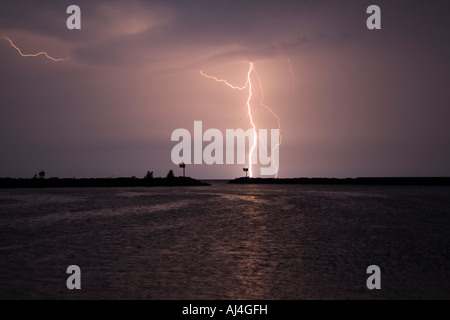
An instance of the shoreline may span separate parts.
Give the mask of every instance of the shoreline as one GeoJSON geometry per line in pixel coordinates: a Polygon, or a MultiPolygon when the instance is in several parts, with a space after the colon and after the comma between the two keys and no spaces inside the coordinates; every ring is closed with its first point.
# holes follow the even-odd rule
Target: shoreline
{"type": "Polygon", "coordinates": [[[210,186],[210,184],[188,177],[159,178],[143,179],[130,177],[132,178],[79,178],[81,179],[70,178],[26,179],[4,178],[0,178],[0,189],[38,188],[98,188],[121,187],[159,187],[163,186],[167,187],[188,186],[210,186]]]}
{"type": "Polygon", "coordinates": [[[422,185],[427,186],[431,185],[440,186],[450,186],[450,177],[382,177],[378,178],[372,177],[346,178],[248,178],[242,177],[229,181],[230,184],[291,184],[314,185],[422,185]]]}

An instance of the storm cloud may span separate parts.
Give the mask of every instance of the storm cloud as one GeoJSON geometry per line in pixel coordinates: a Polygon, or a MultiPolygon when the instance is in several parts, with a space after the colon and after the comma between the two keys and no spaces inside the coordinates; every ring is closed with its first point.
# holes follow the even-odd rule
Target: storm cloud
{"type": "MultiPolygon", "coordinates": [[[[450,73],[450,30],[446,24],[450,6],[447,1],[375,1],[382,8],[382,30],[370,31],[366,28],[366,9],[373,1],[140,1],[49,1],[5,0],[0,3],[0,34],[11,38],[25,52],[45,51],[56,57],[69,58],[62,62],[48,61],[41,57],[22,58],[7,41],[0,41],[0,148],[0,176],[29,177],[44,169],[50,176],[70,177],[143,176],[148,169],[162,176],[175,166],[170,162],[171,132],[179,127],[192,130],[193,120],[201,120],[210,128],[249,128],[245,110],[245,96],[204,79],[199,74],[200,69],[239,84],[244,84],[249,61],[253,61],[261,77],[265,91],[265,100],[281,118],[285,141],[280,149],[280,177],[305,176],[450,176],[450,137],[448,126],[450,99],[448,88],[450,73]],[[81,7],[82,30],[66,29],[66,9],[71,3],[81,7]]],[[[201,165],[189,167],[189,174],[201,178],[230,178],[240,175],[242,170],[239,166],[212,166],[201,165]]],[[[276,123],[261,109],[256,116],[261,125],[274,127],[276,123]]]]}

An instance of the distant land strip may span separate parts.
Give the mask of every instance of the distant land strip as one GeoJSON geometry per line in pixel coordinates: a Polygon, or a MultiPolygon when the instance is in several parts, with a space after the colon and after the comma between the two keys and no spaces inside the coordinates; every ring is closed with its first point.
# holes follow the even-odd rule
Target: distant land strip
{"type": "Polygon", "coordinates": [[[237,184],[294,184],[317,185],[450,185],[450,177],[371,177],[347,178],[339,178],[248,178],[242,177],[231,181],[228,183],[237,184]]]}
{"type": "Polygon", "coordinates": [[[130,177],[132,178],[125,177],[127,178],[83,178],[79,179],[71,178],[51,178],[45,179],[41,178],[25,179],[4,178],[0,178],[0,188],[81,188],[112,187],[147,187],[166,186],[170,187],[181,186],[208,186],[210,185],[195,179],[186,177],[160,178],[143,179],[130,177]]]}

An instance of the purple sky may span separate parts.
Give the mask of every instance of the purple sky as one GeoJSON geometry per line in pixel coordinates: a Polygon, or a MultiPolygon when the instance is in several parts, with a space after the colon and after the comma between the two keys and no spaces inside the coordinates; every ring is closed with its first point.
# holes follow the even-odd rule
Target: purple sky
{"type": "MultiPolygon", "coordinates": [[[[245,83],[249,60],[253,61],[263,83],[266,102],[281,118],[284,141],[280,148],[280,177],[435,176],[450,176],[450,61],[449,1],[263,1],[138,1],[45,1],[1,0],[0,8],[0,177],[30,177],[44,169],[48,176],[77,177],[143,176],[147,170],[154,171],[155,176],[164,176],[170,168],[180,175],[181,170],[171,162],[171,132],[179,127],[193,131],[193,120],[202,120],[204,128],[231,129],[250,128],[245,106],[246,95],[201,77],[200,70],[240,85],[245,83]],[[380,5],[382,12],[382,30],[370,31],[366,28],[366,8],[372,4],[380,5]],[[82,30],[66,29],[66,9],[71,3],[81,6],[82,30]],[[21,57],[5,38],[9,37],[26,53],[45,51],[54,57],[70,59],[56,63],[43,57],[21,57]]],[[[190,165],[186,174],[198,178],[232,178],[243,175],[242,165],[190,165]]],[[[260,109],[255,116],[267,129],[276,128],[276,122],[260,109]]]]}

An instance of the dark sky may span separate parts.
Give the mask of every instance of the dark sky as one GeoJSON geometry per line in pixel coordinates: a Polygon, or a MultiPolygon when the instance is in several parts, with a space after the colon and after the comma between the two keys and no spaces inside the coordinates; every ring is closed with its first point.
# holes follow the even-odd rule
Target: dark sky
{"type": "MultiPolygon", "coordinates": [[[[249,61],[253,61],[263,83],[265,102],[280,116],[284,141],[280,148],[280,177],[450,176],[450,61],[449,1],[366,1],[362,0],[346,1],[210,1],[110,1],[45,1],[1,0],[0,8],[0,177],[30,177],[42,169],[50,176],[79,177],[142,176],[149,169],[157,176],[165,175],[169,169],[179,170],[171,161],[171,133],[179,127],[193,131],[193,120],[202,120],[204,128],[234,129],[250,127],[245,108],[246,95],[201,77],[200,70],[240,85],[245,83],[249,61]],[[382,30],[370,31],[366,28],[366,8],[372,4],[380,5],[382,13],[382,30]],[[81,6],[82,30],[66,29],[66,9],[71,3],[81,6]],[[5,38],[10,37],[25,54],[45,51],[53,57],[69,59],[57,63],[43,57],[21,57],[5,38]]],[[[187,174],[199,178],[232,178],[242,174],[242,165],[190,165],[187,174]]],[[[257,110],[256,119],[267,128],[275,128],[277,123],[261,110],[257,110]]]]}

